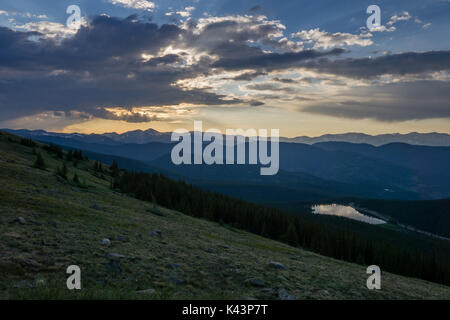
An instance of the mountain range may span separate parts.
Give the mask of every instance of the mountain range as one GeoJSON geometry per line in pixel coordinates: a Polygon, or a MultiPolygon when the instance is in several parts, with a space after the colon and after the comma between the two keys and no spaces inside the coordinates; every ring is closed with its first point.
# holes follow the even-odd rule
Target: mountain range
{"type": "MultiPolygon", "coordinates": [[[[450,135],[445,133],[422,133],[413,132],[406,134],[395,133],[391,134],[371,135],[360,133],[327,134],[317,137],[313,137],[301,136],[292,138],[280,137],[280,142],[286,142],[308,144],[313,144],[323,142],[338,142],[361,143],[369,144],[375,146],[379,146],[390,143],[404,143],[414,145],[441,146],[450,146],[450,135]]],[[[171,132],[159,132],[153,129],[129,131],[121,134],[116,133],[90,134],[49,132],[42,130],[33,130],[19,129],[19,130],[5,129],[1,130],[22,136],[26,136],[32,138],[38,137],[42,139],[45,137],[55,137],[72,139],[92,143],[98,143],[112,145],[132,143],[135,144],[143,144],[153,142],[170,143],[171,132]]]]}
{"type": "Polygon", "coordinates": [[[260,165],[174,165],[171,160],[171,151],[175,143],[166,140],[168,133],[159,133],[153,130],[129,132],[125,134],[90,135],[57,133],[23,130],[5,130],[20,136],[62,146],[67,149],[81,149],[88,153],[89,157],[108,163],[116,160],[123,169],[151,172],[160,172],[174,179],[180,179],[194,184],[208,190],[221,192],[232,196],[266,204],[279,203],[294,203],[298,201],[314,201],[333,198],[354,197],[381,199],[399,199],[412,200],[441,199],[450,197],[450,173],[447,166],[450,161],[450,147],[425,146],[400,143],[390,143],[379,146],[369,144],[342,142],[323,142],[311,144],[280,142],[280,165],[278,174],[274,176],[260,176],[260,165]],[[159,141],[146,142],[152,137],[159,141]]]}

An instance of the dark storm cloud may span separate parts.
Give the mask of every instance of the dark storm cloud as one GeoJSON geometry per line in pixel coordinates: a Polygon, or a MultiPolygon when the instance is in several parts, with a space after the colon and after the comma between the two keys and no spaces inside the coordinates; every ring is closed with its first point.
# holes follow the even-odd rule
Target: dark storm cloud
{"type": "MultiPolygon", "coordinates": [[[[283,48],[274,37],[282,28],[278,22],[267,21],[258,17],[227,17],[218,20],[214,19],[200,25],[195,21],[191,21],[183,28],[173,24],[159,26],[155,23],[139,21],[133,16],[124,19],[97,16],[72,37],[58,41],[42,36],[36,41],[36,33],[14,31],[7,28],[0,28],[0,119],[4,120],[51,111],[78,111],[88,115],[110,119],[119,117],[114,113],[108,112],[105,108],[129,108],[149,105],[160,106],[184,103],[215,105],[245,103],[260,105],[257,101],[245,101],[211,92],[209,88],[197,89],[182,88],[176,85],[177,81],[214,73],[214,68],[234,70],[245,68],[261,69],[239,76],[236,80],[251,79],[256,76],[266,74],[266,70],[274,70],[296,65],[300,62],[330,55],[340,54],[343,50],[339,49],[329,52],[308,51],[291,53],[286,46],[281,53],[264,53],[260,46],[250,45],[248,41],[283,48]],[[192,64],[185,64],[189,50],[205,54],[192,64]],[[177,48],[177,53],[160,54],[169,46],[177,48]]],[[[121,117],[127,121],[147,121],[147,118],[135,115],[121,117]]]]}
{"type": "Polygon", "coordinates": [[[297,90],[291,87],[284,87],[276,85],[272,83],[257,83],[255,84],[250,84],[246,86],[247,89],[259,91],[276,91],[288,93],[295,93],[297,90]]]}
{"type": "Polygon", "coordinates": [[[248,68],[267,70],[271,71],[276,70],[282,70],[282,69],[302,66],[306,61],[322,57],[339,55],[345,52],[345,50],[336,48],[330,51],[321,52],[314,50],[307,50],[300,52],[272,53],[263,53],[255,55],[246,56],[241,58],[224,58],[214,63],[213,67],[223,68],[224,69],[231,70],[250,69],[248,68]]]}
{"type": "Polygon", "coordinates": [[[265,72],[247,72],[232,78],[233,80],[242,81],[249,81],[259,76],[266,75],[268,74],[265,72]]]}
{"type": "Polygon", "coordinates": [[[379,76],[387,74],[397,75],[418,74],[439,71],[450,71],[450,51],[432,51],[430,52],[411,52],[381,56],[376,58],[362,58],[334,60],[334,61],[322,59],[323,60],[309,62],[304,65],[306,67],[322,72],[349,77],[363,79],[373,78],[379,76]]]}
{"type": "Polygon", "coordinates": [[[51,40],[42,39],[38,42],[28,40],[29,33],[16,32],[6,28],[0,28],[0,66],[28,69],[56,69],[61,68],[73,70],[89,68],[91,72],[96,66],[100,69],[107,65],[118,65],[117,57],[121,58],[123,63],[142,51],[154,53],[162,47],[169,44],[175,40],[181,31],[176,25],[164,25],[160,27],[151,23],[136,23],[127,19],[123,20],[104,16],[99,16],[92,20],[88,27],[81,27],[74,37],[63,40],[60,45],[51,40]]]}
{"type": "Polygon", "coordinates": [[[387,122],[398,121],[430,119],[435,118],[450,118],[450,83],[447,81],[413,81],[415,82],[396,83],[357,88],[358,95],[353,94],[343,98],[341,101],[325,104],[315,104],[300,110],[313,113],[346,118],[360,119],[369,118],[387,122]]]}
{"type": "Polygon", "coordinates": [[[170,64],[174,63],[179,62],[181,61],[181,57],[179,55],[175,54],[169,54],[164,56],[150,59],[149,61],[144,64],[150,66],[155,66],[159,64],[170,64]]]}
{"type": "Polygon", "coordinates": [[[287,84],[291,84],[299,82],[298,81],[294,79],[284,78],[275,77],[271,79],[274,81],[279,82],[287,84]]]}
{"type": "MultiPolygon", "coordinates": [[[[74,110],[109,119],[116,116],[101,108],[108,107],[126,107],[150,105],[163,105],[185,103],[215,105],[239,103],[238,99],[228,99],[224,96],[208,92],[202,89],[184,90],[172,84],[178,80],[196,76],[201,71],[201,66],[193,66],[189,68],[172,67],[171,65],[180,61],[182,55],[170,54],[153,58],[144,63],[141,54],[156,55],[159,50],[179,40],[179,35],[185,32],[174,25],[164,25],[159,27],[155,24],[98,16],[86,27],[82,27],[75,36],[64,40],[60,43],[47,39],[37,41],[29,40],[30,36],[37,33],[16,32],[6,28],[0,28],[0,119],[5,120],[47,111],[67,111],[74,110]]],[[[123,117],[123,120],[134,122],[149,120],[135,115],[131,117],[123,117]]]]}
{"type": "MultiPolygon", "coordinates": [[[[76,110],[84,115],[133,122],[150,121],[154,119],[138,113],[118,114],[104,109],[118,107],[128,109],[141,106],[161,106],[188,103],[200,105],[225,105],[246,103],[253,106],[262,105],[260,101],[251,97],[245,101],[212,92],[209,88],[196,89],[177,85],[177,81],[215,74],[222,71],[241,71],[245,73],[228,80],[248,80],[275,71],[298,67],[354,78],[372,78],[385,74],[405,75],[450,69],[450,51],[396,54],[371,59],[367,58],[339,59],[346,51],[338,48],[329,51],[301,50],[293,41],[279,41],[283,28],[278,21],[269,21],[258,17],[240,16],[212,18],[206,22],[191,20],[182,26],[171,24],[160,26],[154,23],[139,21],[134,17],[123,19],[97,16],[72,37],[59,42],[45,37],[36,40],[37,32],[19,32],[0,26],[0,121],[42,113],[48,111],[69,113],[76,110]],[[171,46],[177,51],[164,50],[171,46]]],[[[412,101],[406,93],[414,95],[420,87],[405,83],[403,87],[399,85],[389,87],[392,103],[399,110],[406,110],[406,101],[411,101],[412,105],[423,102],[428,111],[419,108],[410,116],[419,118],[437,114],[447,115],[448,96],[440,84],[432,88],[423,85],[430,92],[412,101]],[[427,105],[424,100],[425,96],[430,99],[427,105]]],[[[378,114],[368,107],[357,105],[350,98],[335,107],[317,106],[308,111],[339,116],[356,117],[370,116],[379,119],[402,119],[401,112],[385,112],[385,116],[378,114]]],[[[296,84],[287,79],[273,78],[279,83],[296,84]]],[[[300,79],[296,83],[300,84],[307,79],[300,79]]]]}

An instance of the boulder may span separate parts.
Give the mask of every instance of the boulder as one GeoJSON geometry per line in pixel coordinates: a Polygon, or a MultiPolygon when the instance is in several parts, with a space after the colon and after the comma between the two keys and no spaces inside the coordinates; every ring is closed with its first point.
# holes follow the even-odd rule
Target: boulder
{"type": "Polygon", "coordinates": [[[151,231],[150,236],[161,238],[162,238],[162,232],[160,230],[154,229],[156,230],[151,231]]]}
{"type": "Polygon", "coordinates": [[[276,269],[286,270],[287,269],[283,264],[276,262],[271,262],[267,265],[269,265],[269,267],[276,269]]]}
{"type": "Polygon", "coordinates": [[[105,239],[102,239],[101,244],[104,245],[108,246],[111,245],[111,241],[107,238],[103,238],[105,239]]]}
{"type": "Polygon", "coordinates": [[[140,290],[135,292],[139,294],[149,295],[153,295],[155,292],[155,290],[154,289],[148,289],[144,290],[140,290]]]}
{"type": "Polygon", "coordinates": [[[279,289],[278,290],[278,298],[281,300],[295,300],[295,297],[289,294],[288,293],[285,288],[281,288],[279,289]]]}
{"type": "Polygon", "coordinates": [[[16,222],[22,225],[26,224],[26,220],[22,217],[18,217],[12,222],[16,222]]]}
{"type": "Polygon", "coordinates": [[[264,287],[264,283],[261,279],[257,278],[250,278],[246,280],[245,279],[245,283],[256,287],[264,287]]]}

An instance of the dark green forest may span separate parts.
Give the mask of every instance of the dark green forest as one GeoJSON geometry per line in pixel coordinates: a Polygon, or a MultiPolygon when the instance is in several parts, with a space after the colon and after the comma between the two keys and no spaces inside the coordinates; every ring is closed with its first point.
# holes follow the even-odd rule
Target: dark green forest
{"type": "Polygon", "coordinates": [[[450,199],[413,201],[399,200],[382,200],[360,199],[355,201],[362,207],[383,213],[392,217],[398,222],[408,224],[418,229],[426,231],[447,237],[450,237],[450,199]]]}

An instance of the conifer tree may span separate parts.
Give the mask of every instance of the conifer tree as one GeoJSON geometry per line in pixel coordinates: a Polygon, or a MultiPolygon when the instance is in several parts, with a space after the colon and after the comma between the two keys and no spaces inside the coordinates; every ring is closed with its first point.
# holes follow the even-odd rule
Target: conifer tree
{"type": "Polygon", "coordinates": [[[45,170],[46,166],[46,165],[42,156],[39,152],[37,155],[37,157],[34,163],[34,167],[42,170],[45,170]]]}

